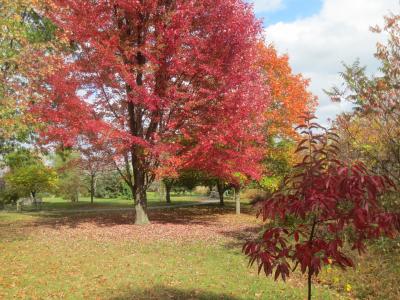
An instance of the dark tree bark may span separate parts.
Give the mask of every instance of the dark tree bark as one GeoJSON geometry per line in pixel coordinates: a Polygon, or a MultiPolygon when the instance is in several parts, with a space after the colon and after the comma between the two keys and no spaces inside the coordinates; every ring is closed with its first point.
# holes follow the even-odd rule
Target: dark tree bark
{"type": "Polygon", "coordinates": [[[33,200],[33,204],[34,202],[35,207],[37,207],[36,194],[35,190],[34,192],[33,190],[31,193],[33,200]]]}
{"type": "Polygon", "coordinates": [[[165,184],[166,188],[166,201],[169,205],[171,202],[171,198],[170,193],[172,188],[172,184],[165,184]]]}
{"type": "MultiPolygon", "coordinates": [[[[147,213],[147,199],[146,192],[147,188],[154,178],[149,172],[147,157],[146,158],[145,150],[142,146],[135,144],[130,149],[132,172],[133,170],[133,180],[129,183],[131,188],[135,205],[136,217],[135,224],[150,224],[147,213]]],[[[131,135],[147,141],[151,142],[153,135],[159,128],[162,117],[162,113],[158,110],[151,112],[145,107],[139,104],[134,103],[131,98],[133,89],[127,82],[126,87],[128,118],[128,122],[131,135]],[[143,121],[146,114],[150,115],[149,120],[143,121]]],[[[143,13],[139,13],[139,23],[134,24],[130,21],[131,17],[127,15],[119,17],[118,26],[121,30],[121,41],[129,43],[133,43],[136,48],[140,48],[145,42],[146,38],[149,14],[143,13]]],[[[143,86],[144,77],[143,72],[147,59],[144,53],[138,50],[133,58],[127,56],[122,53],[122,58],[126,64],[132,66],[132,70],[136,73],[136,80],[135,84],[138,86],[143,86]]],[[[162,63],[156,74],[156,81],[155,92],[159,97],[163,97],[166,89],[166,67],[167,61],[164,66],[162,63]]],[[[167,8],[173,2],[168,0],[165,4],[167,8]]],[[[144,4],[145,0],[140,0],[140,3],[144,4]]],[[[117,10],[116,14],[118,18],[117,10]]]]}
{"type": "Polygon", "coordinates": [[[172,188],[174,185],[175,181],[173,179],[169,179],[167,178],[163,180],[164,186],[165,184],[166,194],[166,203],[171,203],[171,192],[172,188]]]}
{"type": "MultiPolygon", "coordinates": [[[[312,280],[313,270],[310,268],[309,268],[307,277],[308,293],[308,300],[311,300],[312,298],[312,280]]],[[[314,216],[313,223],[309,239],[309,243],[312,244],[314,237],[316,227],[317,223],[317,218],[315,217],[314,216]]]]}
{"type": "Polygon", "coordinates": [[[91,174],[90,187],[90,191],[91,203],[93,206],[94,202],[95,186],[95,175],[93,174],[91,174]]]}
{"type": "Polygon", "coordinates": [[[218,180],[217,184],[218,194],[219,194],[220,206],[224,206],[224,199],[225,185],[222,181],[218,180]]]}

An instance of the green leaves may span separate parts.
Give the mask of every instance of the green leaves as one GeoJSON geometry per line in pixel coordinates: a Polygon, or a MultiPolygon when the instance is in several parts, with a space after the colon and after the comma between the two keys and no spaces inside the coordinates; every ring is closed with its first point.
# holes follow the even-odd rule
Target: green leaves
{"type": "Polygon", "coordinates": [[[20,197],[34,195],[40,192],[50,192],[55,190],[57,186],[58,180],[56,172],[49,167],[45,166],[40,158],[26,150],[22,150],[12,153],[7,156],[6,161],[10,169],[10,171],[5,175],[6,188],[9,192],[19,196],[20,197]]]}

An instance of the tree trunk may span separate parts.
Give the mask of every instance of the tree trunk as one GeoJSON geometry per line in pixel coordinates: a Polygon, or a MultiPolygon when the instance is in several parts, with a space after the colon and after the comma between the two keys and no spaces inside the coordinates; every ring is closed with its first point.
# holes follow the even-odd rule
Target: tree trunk
{"type": "Polygon", "coordinates": [[[309,270],[308,275],[308,300],[311,300],[312,298],[312,277],[311,270],[309,270]]]}
{"type": "Polygon", "coordinates": [[[90,194],[91,202],[92,206],[94,204],[94,200],[95,186],[95,175],[92,174],[91,176],[90,189],[90,194]]]}
{"type": "MultiPolygon", "coordinates": [[[[307,279],[308,287],[308,300],[311,300],[312,296],[312,280],[313,270],[310,268],[309,267],[308,274],[308,281],[307,279]]],[[[312,227],[308,243],[312,246],[314,236],[317,224],[317,218],[318,217],[314,216],[312,227]]]]}
{"type": "Polygon", "coordinates": [[[224,183],[220,181],[217,182],[218,195],[219,193],[220,206],[224,206],[224,191],[225,193],[224,187],[224,183]]]}
{"type": "Polygon", "coordinates": [[[36,192],[32,191],[31,193],[33,200],[33,201],[35,208],[37,207],[36,194],[36,192]]]}
{"type": "Polygon", "coordinates": [[[165,184],[162,180],[161,182],[160,180],[158,188],[159,201],[164,201],[164,200],[166,196],[165,197],[166,189],[165,184]]]}
{"type": "Polygon", "coordinates": [[[170,194],[172,187],[172,185],[170,184],[165,184],[166,190],[166,201],[169,205],[171,203],[171,199],[170,194]]]}
{"type": "Polygon", "coordinates": [[[143,225],[150,224],[150,222],[148,218],[147,209],[147,198],[145,184],[145,174],[143,171],[139,170],[135,170],[134,173],[134,179],[135,177],[134,186],[134,191],[135,211],[136,215],[135,222],[136,225],[143,225]]]}
{"type": "Polygon", "coordinates": [[[240,202],[240,188],[235,188],[235,198],[236,214],[239,215],[240,215],[241,211],[240,202]]]}
{"type": "Polygon", "coordinates": [[[141,191],[137,191],[136,195],[135,206],[135,210],[136,214],[135,223],[137,225],[145,225],[150,224],[147,213],[147,201],[146,192],[143,188],[141,191]]]}

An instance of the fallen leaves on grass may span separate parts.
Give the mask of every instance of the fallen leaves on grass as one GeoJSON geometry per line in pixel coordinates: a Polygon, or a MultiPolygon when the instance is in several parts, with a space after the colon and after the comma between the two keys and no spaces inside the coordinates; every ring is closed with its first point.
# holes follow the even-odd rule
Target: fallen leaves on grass
{"type": "Polygon", "coordinates": [[[232,243],[243,244],[244,240],[257,233],[260,227],[259,223],[255,221],[254,216],[248,214],[236,215],[228,209],[216,207],[209,207],[205,208],[184,208],[173,210],[150,211],[151,225],[139,226],[133,224],[133,217],[132,213],[121,212],[60,216],[48,218],[18,226],[12,226],[16,233],[39,236],[45,239],[65,239],[70,238],[95,240],[99,242],[116,240],[145,242],[160,241],[187,242],[193,241],[216,242],[223,240],[232,243]]]}

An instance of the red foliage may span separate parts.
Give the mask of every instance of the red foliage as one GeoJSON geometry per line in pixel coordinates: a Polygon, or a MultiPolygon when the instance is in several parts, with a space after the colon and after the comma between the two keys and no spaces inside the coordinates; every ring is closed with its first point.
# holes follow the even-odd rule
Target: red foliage
{"type": "MultiPolygon", "coordinates": [[[[49,16],[61,30],[64,38],[70,41],[73,50],[71,54],[63,59],[63,67],[49,79],[46,89],[50,95],[35,108],[40,112],[42,121],[50,124],[45,133],[47,139],[61,141],[65,144],[75,144],[79,136],[91,134],[106,142],[117,153],[128,157],[133,171],[135,198],[145,197],[143,192],[157,173],[170,173],[197,157],[200,152],[219,157],[224,161],[226,152],[231,157],[240,153],[241,165],[253,166],[254,159],[246,159],[253,154],[242,147],[258,139],[258,131],[248,129],[259,125],[256,116],[265,110],[265,100],[267,96],[260,73],[256,67],[258,42],[261,31],[260,23],[256,21],[250,6],[241,0],[161,1],[157,0],[135,1],[114,0],[110,1],[52,0],[53,6],[49,16]],[[213,151],[223,148],[227,151],[213,151]]],[[[205,169],[209,169],[206,159],[198,163],[205,169]]],[[[144,207],[146,199],[140,199],[141,203],[144,207]]]]}
{"type": "Polygon", "coordinates": [[[344,269],[353,266],[353,262],[343,251],[343,241],[346,234],[354,248],[360,252],[365,250],[365,240],[386,236],[393,237],[399,229],[399,216],[382,210],[379,201],[379,196],[386,191],[393,188],[393,184],[388,178],[371,174],[362,163],[356,163],[352,165],[345,165],[336,159],[337,145],[337,135],[331,131],[327,131],[317,124],[308,119],[304,125],[300,126],[301,134],[307,137],[298,144],[297,152],[303,154],[303,161],[295,166],[294,174],[285,183],[285,188],[275,194],[270,198],[260,203],[260,214],[264,221],[271,222],[261,239],[246,243],[243,249],[246,255],[250,256],[250,264],[257,263],[259,267],[259,271],[263,270],[266,275],[274,274],[276,280],[280,275],[284,279],[299,265],[303,273],[307,272],[310,277],[319,273],[323,264],[334,264],[344,269]]]}

